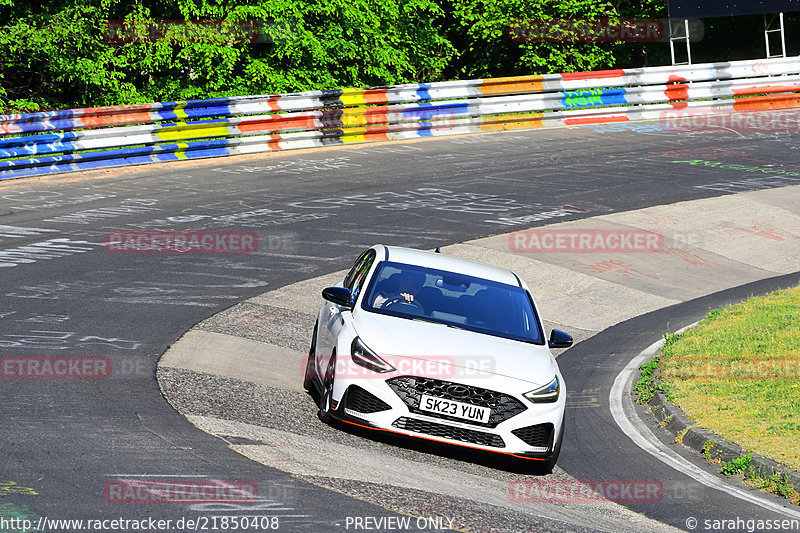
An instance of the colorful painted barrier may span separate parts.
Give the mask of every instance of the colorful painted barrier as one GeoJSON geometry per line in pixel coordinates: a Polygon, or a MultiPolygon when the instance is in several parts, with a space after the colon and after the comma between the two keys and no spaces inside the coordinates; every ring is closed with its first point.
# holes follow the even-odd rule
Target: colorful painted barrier
{"type": "Polygon", "coordinates": [[[0,116],[0,179],[163,161],[180,160],[373,141],[381,141],[509,129],[584,124],[662,118],[666,112],[684,109],[695,115],[800,107],[800,57],[764,60],[530,76],[403,85],[376,88],[317,91],[280,95],[252,96],[81,109],[0,116]]]}

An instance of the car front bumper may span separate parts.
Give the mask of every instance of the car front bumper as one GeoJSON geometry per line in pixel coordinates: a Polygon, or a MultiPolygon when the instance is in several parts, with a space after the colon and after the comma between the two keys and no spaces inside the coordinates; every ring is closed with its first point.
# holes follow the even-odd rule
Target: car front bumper
{"type": "Polygon", "coordinates": [[[463,402],[490,406],[493,412],[489,423],[462,421],[436,413],[427,413],[419,409],[417,398],[422,392],[446,399],[446,393],[436,386],[445,382],[412,376],[388,379],[371,379],[337,380],[333,398],[338,398],[334,417],[353,425],[431,441],[533,459],[545,459],[552,455],[563,421],[565,402],[563,389],[558,401],[545,404],[533,404],[519,395],[502,393],[471,385],[477,394],[473,397],[460,398],[463,402]],[[411,380],[411,386],[404,391],[398,384],[397,379],[411,380]],[[420,380],[427,382],[421,385],[420,380]]]}

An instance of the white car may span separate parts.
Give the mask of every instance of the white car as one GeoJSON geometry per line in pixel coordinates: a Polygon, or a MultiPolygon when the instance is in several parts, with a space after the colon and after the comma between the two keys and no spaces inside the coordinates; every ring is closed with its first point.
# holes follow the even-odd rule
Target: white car
{"type": "Polygon", "coordinates": [[[564,348],[573,344],[570,335],[553,329],[549,342],[545,339],[537,308],[526,284],[513,272],[444,254],[376,244],[360,255],[340,287],[328,287],[321,292],[325,302],[318,313],[305,375],[305,389],[319,393],[319,418],[325,422],[334,421],[522,458],[537,470],[548,472],[555,466],[563,440],[566,387],[550,348],[564,348]]]}

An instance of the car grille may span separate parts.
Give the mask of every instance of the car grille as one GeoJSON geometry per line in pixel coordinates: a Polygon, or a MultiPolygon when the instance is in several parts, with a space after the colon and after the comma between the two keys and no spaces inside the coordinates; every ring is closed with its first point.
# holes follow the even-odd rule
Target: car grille
{"type": "Polygon", "coordinates": [[[511,432],[531,447],[539,448],[543,451],[548,451],[552,443],[553,429],[553,425],[549,423],[545,423],[516,429],[511,432]]]}
{"type": "Polygon", "coordinates": [[[401,417],[392,424],[396,428],[400,429],[458,441],[480,445],[500,448],[505,447],[505,443],[499,435],[432,422],[405,417],[401,417]]]}
{"type": "Polygon", "coordinates": [[[362,388],[352,384],[347,390],[346,402],[345,405],[348,409],[365,414],[374,413],[391,409],[391,407],[380,399],[362,388]]]}
{"type": "Polygon", "coordinates": [[[500,423],[526,410],[525,406],[518,400],[512,396],[483,388],[455,383],[436,379],[405,376],[387,380],[387,383],[406,405],[410,412],[485,427],[495,427],[500,423]],[[488,407],[492,410],[488,422],[469,421],[448,415],[419,410],[420,398],[422,394],[426,394],[437,397],[479,406],[488,407]]]}

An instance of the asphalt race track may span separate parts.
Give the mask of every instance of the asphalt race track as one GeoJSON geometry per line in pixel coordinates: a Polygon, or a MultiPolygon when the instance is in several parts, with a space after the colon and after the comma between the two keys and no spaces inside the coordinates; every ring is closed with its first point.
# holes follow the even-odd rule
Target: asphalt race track
{"type": "MultiPolygon", "coordinates": [[[[799,133],[668,131],[656,124],[632,124],[514,132],[400,143],[157,166],[0,183],[0,354],[4,356],[101,356],[112,363],[113,373],[105,379],[0,379],[3,463],[0,472],[0,514],[55,519],[145,518],[174,519],[246,512],[278,517],[281,531],[345,531],[350,517],[401,517],[397,513],[249,460],[220,440],[198,430],[165,401],[154,376],[158,357],[193,325],[247,297],[348,267],[360,251],[375,242],[429,248],[545,224],[695,199],[800,184],[799,133]],[[118,230],[232,230],[255,230],[260,245],[256,254],[159,255],[110,253],[102,246],[107,232],[118,230]],[[120,505],[109,494],[109,485],[120,479],[246,480],[259,485],[259,500],[243,509],[212,504],[120,505]]],[[[558,358],[569,384],[608,388],[622,365],[586,366],[586,358],[638,353],[664,333],[695,321],[711,307],[798,281],[796,277],[765,282],[669,308],[624,323],[579,344],[558,358]]],[[[584,419],[573,409],[560,465],[569,475],[584,479],[604,477],[611,468],[623,479],[670,478],[677,475],[630,447],[611,454],[600,442],[616,443],[618,430],[608,418],[584,419]]],[[[689,498],[633,510],[680,529],[692,512],[712,516],[776,517],[711,489],[689,498]]],[[[580,524],[530,523],[537,530],[592,530],[590,517],[580,524]]],[[[171,527],[172,531],[199,529],[171,527]]]]}

